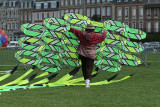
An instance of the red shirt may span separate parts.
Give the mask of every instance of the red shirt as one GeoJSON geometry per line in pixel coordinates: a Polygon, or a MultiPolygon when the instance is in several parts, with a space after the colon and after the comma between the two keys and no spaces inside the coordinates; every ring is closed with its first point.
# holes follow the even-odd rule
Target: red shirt
{"type": "Polygon", "coordinates": [[[78,38],[80,41],[80,43],[77,50],[77,53],[83,56],[93,59],[95,58],[96,50],[96,46],[97,44],[102,42],[106,37],[107,32],[105,32],[101,35],[97,34],[93,32],[87,32],[79,30],[72,28],[71,27],[70,32],[71,32],[75,34],[78,38]]]}

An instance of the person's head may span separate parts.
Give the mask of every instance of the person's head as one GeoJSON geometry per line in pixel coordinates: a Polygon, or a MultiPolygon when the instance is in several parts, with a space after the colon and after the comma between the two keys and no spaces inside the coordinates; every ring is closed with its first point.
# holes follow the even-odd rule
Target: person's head
{"type": "Polygon", "coordinates": [[[90,32],[94,32],[95,27],[91,24],[88,24],[86,30],[84,31],[90,32]]]}

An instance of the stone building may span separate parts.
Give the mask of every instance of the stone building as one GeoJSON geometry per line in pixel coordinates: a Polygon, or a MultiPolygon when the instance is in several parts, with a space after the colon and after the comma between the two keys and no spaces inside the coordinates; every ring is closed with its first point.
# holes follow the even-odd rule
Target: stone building
{"type": "Polygon", "coordinates": [[[56,0],[39,0],[41,1],[36,1],[34,2],[34,6],[32,12],[32,23],[42,24],[44,19],[47,18],[56,17],[54,18],[59,18],[59,2],[56,0]]]}
{"type": "Polygon", "coordinates": [[[1,2],[0,13],[1,14],[0,21],[1,21],[0,24],[1,22],[0,26],[7,34],[9,38],[9,41],[15,41],[19,38],[14,34],[19,28],[18,29],[19,21],[19,15],[18,10],[19,4],[18,6],[18,1],[12,0],[13,1],[8,0],[4,0],[1,2]]]}
{"type": "Polygon", "coordinates": [[[35,23],[42,24],[44,18],[55,17],[59,18],[59,4],[58,0],[0,0],[0,28],[2,28],[7,34],[9,38],[9,41],[17,41],[20,36],[24,36],[24,35],[20,30],[22,24],[27,23],[35,23]]]}
{"type": "Polygon", "coordinates": [[[63,18],[64,14],[70,12],[82,14],[87,16],[92,19],[95,14],[100,20],[98,21],[102,21],[110,19],[119,21],[124,22],[130,26],[135,28],[140,29],[149,33],[152,32],[156,33],[160,32],[160,8],[160,0],[59,0],[60,6],[59,11],[60,9],[60,17],[63,18]]]}
{"type": "Polygon", "coordinates": [[[145,18],[146,31],[150,33],[151,32],[153,32],[160,33],[160,0],[146,0],[146,3],[144,7],[145,11],[144,15],[145,15],[144,19],[145,18]]]}

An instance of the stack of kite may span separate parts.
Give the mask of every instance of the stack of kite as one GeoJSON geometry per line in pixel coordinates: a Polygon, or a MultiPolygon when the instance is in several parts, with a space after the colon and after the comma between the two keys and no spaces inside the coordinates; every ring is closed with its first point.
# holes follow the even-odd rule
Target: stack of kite
{"type": "Polygon", "coordinates": [[[0,30],[0,47],[6,47],[8,44],[8,37],[6,33],[1,29],[0,30]]]}
{"type": "MultiPolygon", "coordinates": [[[[77,48],[79,44],[79,40],[73,33],[69,32],[70,27],[80,30],[84,30],[85,31],[87,24],[93,24],[95,27],[95,33],[103,34],[104,29],[108,31],[106,38],[103,42],[97,45],[97,52],[95,60],[95,64],[96,68],[92,75],[93,77],[97,75],[100,68],[103,71],[116,72],[121,70],[121,65],[136,66],[141,63],[140,59],[133,54],[137,53],[142,52],[143,48],[141,44],[134,42],[130,41],[130,39],[135,39],[140,40],[146,38],[146,33],[134,28],[129,28],[129,26],[117,21],[107,20],[102,23],[100,22],[92,21],[86,16],[78,14],[69,13],[64,16],[64,19],[50,18],[44,19],[43,25],[34,24],[26,23],[21,26],[21,31],[28,35],[19,39],[19,44],[21,47],[23,49],[15,53],[16,59],[21,63],[32,65],[33,67],[24,74],[15,80],[5,84],[0,87],[0,92],[13,90],[20,89],[28,89],[46,87],[64,86],[79,85],[84,85],[84,83],[80,83],[83,79],[83,77],[78,78],[74,79],[71,79],[79,70],[81,63],[76,52],[76,48],[77,48]],[[63,64],[69,67],[76,67],[73,70],[58,80],[54,82],[50,82],[50,80],[57,76],[59,70],[60,71],[63,70],[63,64]],[[40,74],[34,70],[36,67],[45,72],[40,74]],[[34,73],[28,79],[23,79],[27,76],[32,73],[34,73]],[[37,80],[35,79],[41,78],[41,80],[33,83],[32,80],[37,80]],[[64,27],[65,24],[68,27],[64,27]]],[[[118,75],[116,74],[109,78],[99,82],[91,83],[91,85],[100,85],[112,83],[121,81],[128,78],[132,76],[132,75],[127,76],[119,80],[112,80],[118,75]]],[[[16,66],[10,73],[0,77],[0,81],[4,80],[13,74],[19,66],[16,66]]]]}

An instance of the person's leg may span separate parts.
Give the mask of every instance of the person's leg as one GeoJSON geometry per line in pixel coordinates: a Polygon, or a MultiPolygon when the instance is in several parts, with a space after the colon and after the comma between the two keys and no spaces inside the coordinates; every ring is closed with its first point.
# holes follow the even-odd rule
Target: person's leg
{"type": "Polygon", "coordinates": [[[82,72],[84,77],[84,81],[87,77],[85,76],[87,75],[86,72],[86,60],[85,62],[86,58],[84,56],[80,55],[79,54],[79,59],[81,59],[82,65],[82,72]]]}
{"type": "Polygon", "coordinates": [[[89,85],[90,83],[91,76],[94,64],[94,59],[88,58],[85,59],[86,63],[86,68],[85,72],[86,70],[85,77],[85,87],[88,88],[91,86],[89,85]]]}
{"type": "Polygon", "coordinates": [[[94,59],[88,58],[87,57],[86,64],[86,79],[91,79],[91,75],[93,70],[94,63],[94,59]]]}

